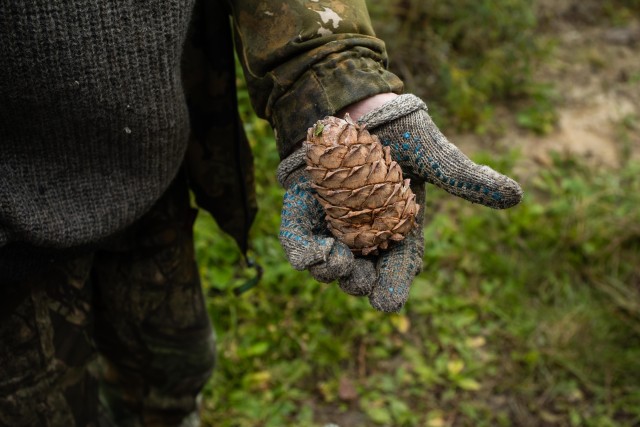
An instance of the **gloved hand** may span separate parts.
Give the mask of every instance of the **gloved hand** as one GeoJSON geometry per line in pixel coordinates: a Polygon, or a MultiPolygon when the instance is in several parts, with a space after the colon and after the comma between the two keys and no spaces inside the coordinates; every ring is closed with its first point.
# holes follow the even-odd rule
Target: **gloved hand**
{"type": "Polygon", "coordinates": [[[338,280],[341,289],[351,295],[360,296],[369,295],[375,282],[376,273],[372,261],[361,258],[355,258],[350,249],[343,243],[335,239],[327,228],[324,209],[314,196],[315,191],[311,186],[311,182],[306,170],[305,151],[302,147],[281,162],[277,170],[278,181],[287,190],[284,197],[279,238],[289,261],[296,270],[308,270],[316,280],[326,283],[338,280]]]}
{"type": "Polygon", "coordinates": [[[399,163],[404,173],[414,182],[427,182],[435,185],[456,196],[497,209],[509,208],[520,202],[523,192],[516,182],[486,166],[475,164],[456,147],[447,140],[434,123],[427,112],[427,107],[424,102],[414,95],[408,94],[399,96],[361,117],[358,122],[366,125],[369,132],[378,136],[382,144],[391,148],[391,157],[399,163]]]}
{"type": "MultiPolygon", "coordinates": [[[[423,187],[425,182],[433,184],[456,196],[494,208],[501,209],[512,207],[521,201],[523,192],[516,182],[486,166],[475,164],[456,147],[448,141],[433,122],[427,111],[427,107],[424,102],[414,95],[406,94],[396,98],[360,117],[359,124],[365,124],[371,133],[377,135],[383,145],[390,147],[392,158],[399,163],[405,176],[411,179],[412,187],[417,194],[416,187],[423,187]]],[[[422,229],[420,228],[391,250],[381,255],[377,265],[378,278],[370,294],[370,300],[375,307],[384,311],[396,310],[402,307],[408,296],[409,288],[414,277],[411,272],[420,273],[412,267],[421,265],[424,248],[422,244],[422,229]]],[[[418,224],[422,225],[422,217],[424,213],[424,201],[422,207],[418,224]]]]}
{"type": "Polygon", "coordinates": [[[354,258],[346,246],[332,238],[326,229],[323,209],[313,196],[313,190],[304,170],[304,149],[299,150],[280,164],[279,171],[280,182],[288,189],[283,210],[280,239],[292,265],[298,269],[308,268],[319,281],[330,281],[338,278],[342,289],[353,294],[368,295],[373,308],[387,312],[397,312],[407,300],[411,283],[422,267],[423,245],[422,222],[424,217],[425,201],[424,182],[432,183],[459,197],[495,208],[509,208],[521,201],[522,191],[516,182],[488,167],[475,164],[447,140],[437,128],[427,113],[427,107],[420,99],[412,95],[402,95],[361,117],[358,122],[366,124],[369,131],[379,137],[383,145],[390,146],[392,156],[401,166],[405,175],[411,179],[412,188],[421,207],[417,220],[418,226],[405,239],[376,257],[362,257],[354,258]]]}

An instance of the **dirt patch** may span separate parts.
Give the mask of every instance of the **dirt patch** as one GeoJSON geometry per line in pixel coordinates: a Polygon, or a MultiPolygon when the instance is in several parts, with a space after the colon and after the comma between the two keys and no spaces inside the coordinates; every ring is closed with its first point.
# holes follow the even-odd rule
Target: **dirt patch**
{"type": "MultiPolygon", "coordinates": [[[[539,81],[552,83],[558,95],[556,106],[558,119],[553,131],[546,135],[540,136],[522,130],[512,121],[496,145],[501,147],[520,148],[523,160],[519,163],[517,173],[526,175],[536,166],[547,166],[551,163],[550,151],[578,156],[595,165],[614,168],[630,158],[640,159],[640,21],[635,20],[622,27],[597,27],[565,21],[556,22],[547,37],[557,43],[550,58],[535,74],[539,81]]],[[[457,135],[450,138],[464,149],[472,152],[482,147],[483,142],[472,135],[457,135]]],[[[566,14],[569,6],[556,13],[566,14]]]]}
{"type": "MultiPolygon", "coordinates": [[[[529,135],[520,137],[517,141],[521,146],[524,157],[545,165],[549,164],[550,160],[549,152],[556,151],[563,154],[576,155],[597,166],[617,167],[621,164],[624,155],[629,147],[629,141],[621,141],[620,138],[624,139],[625,120],[638,116],[639,110],[630,102],[626,99],[611,93],[600,93],[593,97],[587,98],[577,105],[568,106],[560,109],[558,123],[555,131],[543,137],[529,135]]],[[[638,142],[637,137],[632,152],[637,155],[638,142]]]]}
{"type": "Polygon", "coordinates": [[[640,22],[633,22],[620,28],[577,27],[572,23],[559,24],[552,35],[559,42],[552,59],[538,72],[541,79],[554,82],[559,95],[558,123],[555,131],[542,138],[529,137],[524,139],[523,152],[532,156],[544,156],[545,152],[552,150],[578,155],[592,162],[612,167],[619,166],[629,149],[637,155],[639,146],[638,133],[630,132],[640,116],[640,56],[638,50],[640,39],[640,22]]]}

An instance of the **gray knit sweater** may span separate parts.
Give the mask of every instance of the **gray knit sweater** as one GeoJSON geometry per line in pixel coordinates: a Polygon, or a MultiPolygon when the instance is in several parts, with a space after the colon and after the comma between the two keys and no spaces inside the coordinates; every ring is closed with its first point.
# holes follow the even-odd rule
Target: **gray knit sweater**
{"type": "Polygon", "coordinates": [[[144,213],[170,183],[181,165],[188,138],[188,116],[181,83],[180,58],[193,5],[193,0],[73,0],[13,0],[0,3],[0,248],[14,241],[48,248],[66,248],[94,242],[122,228],[144,213]]]}

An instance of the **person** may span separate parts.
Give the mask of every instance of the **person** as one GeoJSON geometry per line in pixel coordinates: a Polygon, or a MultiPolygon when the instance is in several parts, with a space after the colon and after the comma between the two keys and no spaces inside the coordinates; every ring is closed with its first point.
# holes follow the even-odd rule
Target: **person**
{"type": "Polygon", "coordinates": [[[309,270],[319,281],[337,281],[346,292],[368,296],[376,309],[396,312],[406,300],[410,283],[421,267],[423,244],[420,229],[379,257],[357,257],[328,234],[303,165],[303,142],[307,128],[320,118],[348,112],[378,133],[409,176],[423,207],[425,182],[431,182],[467,199],[503,209],[519,202],[522,192],[515,182],[485,167],[473,164],[443,137],[428,116],[425,103],[411,95],[402,95],[402,81],[388,70],[384,44],[374,34],[363,0],[161,0],[140,2],[13,0],[0,5],[0,254],[0,426],[193,426],[199,423],[199,394],[215,364],[215,343],[194,259],[192,226],[197,212],[190,205],[189,190],[193,191],[199,206],[211,212],[244,251],[255,210],[251,154],[237,112],[233,49],[235,43],[255,111],[272,124],[282,162],[276,173],[287,190],[283,204],[280,240],[293,268],[309,270]]]}

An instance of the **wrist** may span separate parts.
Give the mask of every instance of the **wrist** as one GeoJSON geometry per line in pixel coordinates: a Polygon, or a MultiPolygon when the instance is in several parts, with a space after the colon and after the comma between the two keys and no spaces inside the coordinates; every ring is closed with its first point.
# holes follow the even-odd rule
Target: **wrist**
{"type": "Polygon", "coordinates": [[[386,103],[398,97],[400,95],[391,92],[387,93],[378,94],[354,103],[337,112],[337,117],[343,118],[348,113],[352,120],[357,121],[364,115],[380,107],[386,103]]]}
{"type": "Polygon", "coordinates": [[[410,94],[405,94],[394,97],[383,105],[377,108],[371,110],[363,115],[361,115],[357,121],[362,123],[366,123],[368,129],[372,130],[401,118],[406,117],[419,110],[428,111],[427,106],[421,99],[414,95],[410,94]]]}

